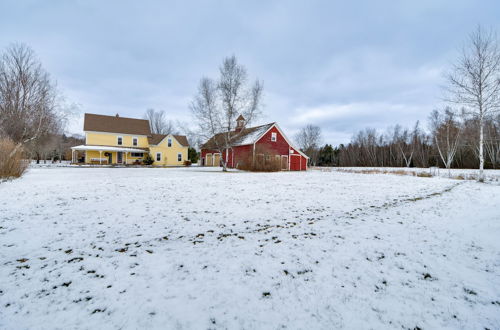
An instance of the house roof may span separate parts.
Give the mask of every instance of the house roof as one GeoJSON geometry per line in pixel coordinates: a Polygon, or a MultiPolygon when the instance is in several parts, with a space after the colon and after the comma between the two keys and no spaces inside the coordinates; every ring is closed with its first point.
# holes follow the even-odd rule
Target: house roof
{"type": "MultiPolygon", "coordinates": [[[[163,134],[151,134],[151,135],[148,139],[149,144],[157,145],[158,144],[166,137],[169,135],[163,134]]],[[[180,144],[185,147],[189,147],[189,144],[186,136],[182,135],[172,135],[179,143],[180,144]]]]}
{"type": "MultiPolygon", "coordinates": [[[[275,123],[275,122],[263,125],[249,128],[245,128],[239,132],[233,131],[230,132],[231,146],[238,146],[252,144],[258,140],[264,133],[272,127],[275,123]]],[[[218,142],[222,144],[223,138],[225,133],[220,133],[215,135],[206,142],[201,148],[214,148],[218,142]]]]}
{"type": "Polygon", "coordinates": [[[142,135],[151,135],[151,132],[148,120],[122,117],[116,116],[110,116],[86,113],[85,112],[84,123],[84,131],[108,132],[113,133],[133,134],[142,135]]]}
{"type": "Polygon", "coordinates": [[[162,141],[167,135],[163,134],[151,134],[148,138],[148,143],[151,144],[156,145],[162,141]]]}
{"type": "Polygon", "coordinates": [[[173,135],[174,137],[182,146],[189,147],[189,144],[186,136],[182,135],[173,135]]]}

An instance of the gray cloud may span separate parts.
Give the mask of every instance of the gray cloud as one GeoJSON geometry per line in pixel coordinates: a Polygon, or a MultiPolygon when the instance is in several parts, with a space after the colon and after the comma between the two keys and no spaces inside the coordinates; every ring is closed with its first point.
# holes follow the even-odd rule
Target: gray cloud
{"type": "MultiPolygon", "coordinates": [[[[421,1],[417,2],[369,1],[348,2],[270,1],[241,2],[229,1],[168,2],[158,1],[26,1],[4,0],[0,4],[0,48],[16,41],[24,42],[32,46],[69,101],[81,104],[82,111],[140,117],[148,107],[165,109],[174,120],[189,121],[188,104],[202,75],[214,76],[223,57],[234,54],[246,65],[252,77],[265,80],[265,115],[261,121],[277,121],[292,136],[303,124],[316,123],[322,127],[326,142],[335,143],[347,142],[355,130],[369,126],[381,129],[397,123],[411,125],[416,120],[425,120],[432,108],[440,103],[442,76],[468,33],[479,23],[498,30],[500,5],[497,1],[421,1]]],[[[81,131],[81,119],[74,121],[68,130],[75,132],[81,131]]]]}

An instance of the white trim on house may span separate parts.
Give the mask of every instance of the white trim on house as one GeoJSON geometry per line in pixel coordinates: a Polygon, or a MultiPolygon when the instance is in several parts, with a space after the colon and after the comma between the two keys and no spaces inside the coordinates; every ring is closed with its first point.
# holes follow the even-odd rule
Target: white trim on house
{"type": "Polygon", "coordinates": [[[277,134],[276,132],[272,132],[271,135],[271,142],[277,142],[277,134]]]}
{"type": "Polygon", "coordinates": [[[155,162],[161,162],[163,158],[162,152],[155,152],[155,162]],[[158,155],[160,155],[160,160],[158,160],[158,155]]]}
{"type": "Polygon", "coordinates": [[[139,138],[137,136],[133,136],[132,139],[132,146],[136,146],[134,147],[138,146],[139,138]],[[135,144],[134,142],[135,140],[135,144]]]}
{"type": "Polygon", "coordinates": [[[115,138],[117,138],[116,141],[118,146],[122,146],[123,144],[123,136],[120,135],[115,138]],[[121,143],[118,142],[121,140],[121,143]]]}
{"type": "Polygon", "coordinates": [[[81,146],[77,146],[71,147],[72,150],[87,151],[94,151],[92,150],[99,151],[122,152],[137,152],[146,153],[148,152],[142,149],[138,149],[125,147],[101,146],[85,145],[79,145],[81,146]]]}
{"type": "Polygon", "coordinates": [[[182,161],[182,154],[183,153],[179,152],[177,154],[177,159],[178,163],[180,161],[182,161]],[[179,155],[181,159],[179,161],[179,155]]]}

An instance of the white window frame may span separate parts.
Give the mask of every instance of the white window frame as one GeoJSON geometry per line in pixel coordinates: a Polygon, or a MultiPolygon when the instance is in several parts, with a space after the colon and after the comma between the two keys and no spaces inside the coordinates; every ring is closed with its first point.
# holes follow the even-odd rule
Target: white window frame
{"type": "Polygon", "coordinates": [[[271,140],[272,142],[276,142],[277,140],[277,134],[276,132],[272,132],[271,135],[271,140]]]}
{"type": "Polygon", "coordinates": [[[160,162],[162,159],[162,152],[156,152],[155,159],[155,161],[160,162]],[[160,160],[158,160],[158,155],[160,155],[160,160]]]}
{"type": "Polygon", "coordinates": [[[134,146],[138,146],[138,137],[132,137],[132,145],[134,146]]]}
{"type": "Polygon", "coordinates": [[[168,138],[167,141],[167,147],[172,147],[173,142],[171,138],[168,138]]]}
{"type": "Polygon", "coordinates": [[[182,153],[178,153],[177,156],[178,162],[182,161],[182,153]]]}
{"type": "Polygon", "coordinates": [[[123,136],[117,136],[117,145],[121,146],[122,144],[123,146],[123,136]],[[121,139],[121,144],[120,142],[121,139]]]}

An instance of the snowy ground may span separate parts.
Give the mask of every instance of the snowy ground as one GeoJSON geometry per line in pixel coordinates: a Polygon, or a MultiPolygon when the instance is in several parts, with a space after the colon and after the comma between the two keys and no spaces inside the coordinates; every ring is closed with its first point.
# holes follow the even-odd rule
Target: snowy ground
{"type": "Polygon", "coordinates": [[[157,169],[151,168],[84,168],[49,167],[31,169],[23,178],[0,184],[0,329],[85,328],[134,329],[141,328],[164,329],[304,329],[429,328],[500,329],[500,186],[470,181],[377,174],[372,175],[321,171],[269,173],[220,172],[202,168],[157,169]]]}

